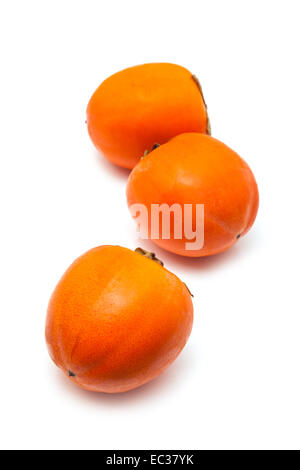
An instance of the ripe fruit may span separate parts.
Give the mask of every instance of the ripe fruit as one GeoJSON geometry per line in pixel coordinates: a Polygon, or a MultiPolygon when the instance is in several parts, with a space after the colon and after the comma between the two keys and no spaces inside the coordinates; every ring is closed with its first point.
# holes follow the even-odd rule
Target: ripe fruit
{"type": "Polygon", "coordinates": [[[102,152],[107,159],[116,164],[126,168],[133,168],[146,150],[150,149],[155,142],[163,144],[173,137],[184,132],[209,132],[209,123],[205,103],[198,80],[185,68],[174,64],[164,63],[151,63],[128,68],[111,76],[102,83],[92,96],[87,107],[87,122],[89,134],[96,148],[102,152]]]}
{"type": "MultiPolygon", "coordinates": [[[[160,229],[157,239],[152,239],[158,245],[172,252],[182,255],[193,257],[198,257],[220,253],[236,243],[237,239],[246,234],[254,222],[258,208],[258,191],[256,181],[249,167],[235,152],[219,141],[207,135],[195,133],[187,133],[178,136],[152,151],[139,162],[130,175],[127,187],[127,197],[129,208],[134,204],[142,204],[147,208],[148,217],[144,223],[148,223],[148,235],[151,239],[151,204],[168,204],[168,207],[178,203],[183,213],[185,204],[192,204],[193,212],[186,220],[195,230],[196,222],[196,204],[204,204],[204,247],[199,249],[187,249],[186,243],[191,242],[184,234],[183,219],[179,222],[182,232],[182,237],[177,240],[174,234],[174,221],[178,222],[175,215],[171,221],[170,238],[164,240],[160,229]]],[[[147,232],[147,227],[142,227],[147,232]]]]}
{"type": "Polygon", "coordinates": [[[193,307],[190,294],[185,284],[159,264],[155,256],[140,249],[135,252],[119,246],[100,246],[89,251],[77,259],[68,269],[56,287],[49,303],[46,326],[46,339],[50,355],[53,360],[74,383],[87,390],[111,393],[123,392],[144,384],[162,373],[176,358],[186,343],[192,327],[193,317],[193,307]]]}

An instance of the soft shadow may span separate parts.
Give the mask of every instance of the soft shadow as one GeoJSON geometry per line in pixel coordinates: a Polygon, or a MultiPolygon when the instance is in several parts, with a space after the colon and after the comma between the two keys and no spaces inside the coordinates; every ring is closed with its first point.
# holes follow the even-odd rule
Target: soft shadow
{"type": "Polygon", "coordinates": [[[186,257],[169,252],[157,246],[156,244],[149,240],[138,240],[139,246],[147,250],[155,253],[157,257],[163,261],[166,268],[170,266],[189,271],[210,270],[216,269],[233,262],[240,258],[249,251],[256,249],[260,241],[258,235],[255,233],[245,235],[245,238],[241,238],[236,244],[223,253],[204,257],[196,258],[186,257]]]}
{"type": "Polygon", "coordinates": [[[114,177],[121,180],[127,180],[129,175],[131,171],[130,169],[123,168],[108,161],[103,155],[103,154],[95,149],[93,149],[94,154],[95,158],[99,164],[103,171],[107,172],[113,176],[114,177]]]}
{"type": "Polygon", "coordinates": [[[126,406],[151,399],[156,399],[164,394],[169,393],[176,387],[178,383],[184,381],[189,369],[191,369],[196,361],[193,355],[192,348],[187,348],[176,360],[162,375],[148,383],[140,387],[130,391],[122,393],[112,394],[92,392],[87,391],[80,388],[70,381],[59,369],[55,367],[54,377],[59,387],[60,387],[75,397],[101,406],[120,407],[126,406]]]}

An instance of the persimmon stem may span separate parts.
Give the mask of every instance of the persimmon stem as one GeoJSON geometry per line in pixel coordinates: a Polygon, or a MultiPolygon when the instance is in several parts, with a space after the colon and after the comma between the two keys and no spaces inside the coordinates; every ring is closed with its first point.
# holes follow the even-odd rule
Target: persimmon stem
{"type": "Polygon", "coordinates": [[[156,257],[155,253],[149,252],[139,247],[135,249],[135,252],[140,254],[162,266],[164,265],[163,262],[156,257]]]}
{"type": "Polygon", "coordinates": [[[203,101],[206,109],[207,118],[206,129],[206,133],[209,135],[211,135],[211,129],[210,120],[207,111],[207,105],[204,96],[202,88],[199,80],[196,75],[192,75],[192,78],[196,84],[201,94],[202,98],[203,101]]]}
{"type": "Polygon", "coordinates": [[[160,147],[160,144],[158,143],[154,143],[151,149],[151,151],[155,150],[156,148],[160,147]]]}
{"type": "Polygon", "coordinates": [[[160,146],[160,144],[158,143],[154,143],[150,151],[147,149],[145,150],[143,155],[142,155],[141,159],[148,155],[151,152],[160,146]]]}

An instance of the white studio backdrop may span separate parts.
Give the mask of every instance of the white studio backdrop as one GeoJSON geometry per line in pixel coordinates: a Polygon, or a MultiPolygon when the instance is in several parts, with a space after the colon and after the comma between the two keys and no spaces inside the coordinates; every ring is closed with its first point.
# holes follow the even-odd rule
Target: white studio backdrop
{"type": "Polygon", "coordinates": [[[29,0],[0,3],[1,85],[0,89],[1,225],[1,320],[0,337],[1,367],[0,446],[7,449],[198,449],[300,448],[299,303],[299,82],[299,1],[151,1],[61,1],[43,2],[29,0]],[[257,219],[249,234],[225,254],[205,259],[185,259],[155,248],[158,257],[189,286],[194,295],[195,320],[192,335],[182,354],[164,375],[144,387],[122,395],[94,394],[75,388],[49,360],[44,341],[44,324],[48,299],[58,279],[73,260],[89,248],[103,244],[118,244],[131,248],[141,245],[153,249],[152,243],[140,243],[126,205],[125,190],[128,171],[114,167],[97,154],[88,137],[85,125],[85,109],[91,94],[104,78],[128,66],[154,61],[174,62],[186,67],[198,76],[202,84],[212,124],[212,134],[235,150],[248,162],[256,177],[260,192],[260,207],[257,219]]]}

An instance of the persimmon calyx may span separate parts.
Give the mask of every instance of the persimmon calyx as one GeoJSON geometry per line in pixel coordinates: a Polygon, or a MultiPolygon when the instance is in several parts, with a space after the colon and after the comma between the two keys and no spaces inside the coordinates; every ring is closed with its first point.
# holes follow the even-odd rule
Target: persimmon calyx
{"type": "Polygon", "coordinates": [[[154,143],[150,151],[147,149],[145,150],[143,155],[142,155],[141,159],[148,155],[151,152],[160,146],[160,144],[158,143],[154,143]]]}
{"type": "Polygon", "coordinates": [[[163,262],[156,257],[155,253],[149,252],[139,247],[135,249],[135,252],[140,254],[162,266],[164,265],[163,262]]]}
{"type": "MultiPolygon", "coordinates": [[[[155,253],[149,252],[139,247],[135,249],[135,252],[140,254],[162,266],[164,265],[163,262],[156,257],[155,253]]],[[[191,296],[192,297],[194,297],[187,285],[184,283],[183,283],[191,296]]]]}
{"type": "Polygon", "coordinates": [[[211,126],[209,117],[207,111],[207,105],[204,96],[202,88],[199,80],[197,76],[193,74],[192,77],[192,78],[196,84],[201,94],[206,110],[207,119],[206,128],[206,133],[209,135],[211,135],[211,126]]]}
{"type": "Polygon", "coordinates": [[[191,297],[195,297],[194,296],[190,290],[186,283],[183,283],[187,289],[191,297]]]}
{"type": "Polygon", "coordinates": [[[145,150],[141,158],[141,159],[148,155],[150,153],[149,150],[145,150]]]}

